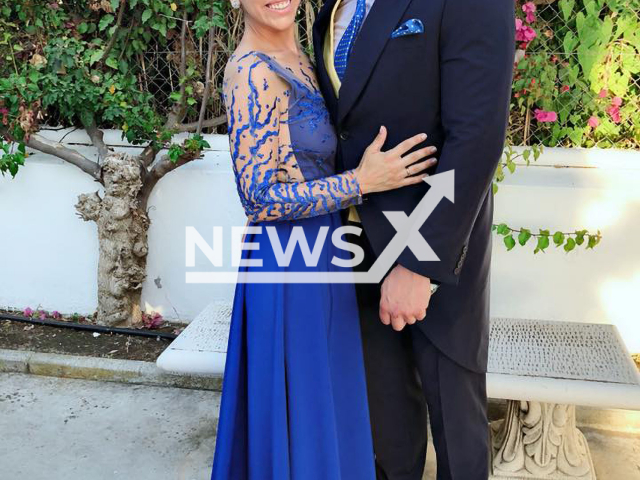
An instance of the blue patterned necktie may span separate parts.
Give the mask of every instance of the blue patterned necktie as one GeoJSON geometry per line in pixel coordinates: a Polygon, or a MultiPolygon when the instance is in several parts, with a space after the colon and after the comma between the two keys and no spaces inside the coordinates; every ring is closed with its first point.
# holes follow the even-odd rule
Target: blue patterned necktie
{"type": "Polygon", "coordinates": [[[357,35],[363,23],[366,12],[366,0],[357,0],[356,8],[353,16],[342,37],[339,42],[335,53],[334,60],[335,69],[340,81],[342,81],[346,70],[348,59],[357,35]]]}

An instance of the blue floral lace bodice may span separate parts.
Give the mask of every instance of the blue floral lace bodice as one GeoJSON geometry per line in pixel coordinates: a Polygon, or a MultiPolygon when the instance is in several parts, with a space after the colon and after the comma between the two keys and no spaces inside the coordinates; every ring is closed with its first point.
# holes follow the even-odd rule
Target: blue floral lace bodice
{"type": "Polygon", "coordinates": [[[223,93],[227,111],[230,148],[239,196],[248,218],[254,222],[305,218],[333,212],[361,202],[361,194],[354,170],[335,175],[335,159],[337,140],[322,96],[310,76],[300,63],[300,77],[296,76],[291,69],[283,67],[268,55],[258,52],[251,52],[239,58],[231,57],[226,73],[223,93]]]}

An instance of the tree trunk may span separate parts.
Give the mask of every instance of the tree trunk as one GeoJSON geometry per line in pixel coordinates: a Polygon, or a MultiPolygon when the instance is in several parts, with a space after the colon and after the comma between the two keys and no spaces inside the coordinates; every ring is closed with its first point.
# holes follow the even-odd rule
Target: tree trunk
{"type": "Polygon", "coordinates": [[[148,249],[147,236],[149,221],[147,214],[139,199],[139,193],[142,187],[141,169],[138,159],[125,153],[112,153],[104,158],[101,167],[105,191],[103,199],[95,192],[91,194],[81,194],[75,206],[81,218],[86,221],[92,220],[97,222],[99,245],[98,284],[98,301],[97,322],[102,325],[117,326],[129,326],[141,323],[141,313],[140,304],[142,284],[146,275],[146,261],[148,249]]]}

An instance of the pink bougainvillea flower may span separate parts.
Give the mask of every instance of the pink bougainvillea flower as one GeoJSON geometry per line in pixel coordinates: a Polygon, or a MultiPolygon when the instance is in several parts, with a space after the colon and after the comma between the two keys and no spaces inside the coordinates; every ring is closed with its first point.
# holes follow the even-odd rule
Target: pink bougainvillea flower
{"type": "Polygon", "coordinates": [[[607,109],[606,111],[609,115],[614,123],[621,123],[620,108],[621,107],[613,105],[608,108],[607,109]]]}
{"type": "Polygon", "coordinates": [[[600,122],[600,121],[597,117],[593,116],[591,116],[588,121],[587,123],[589,127],[593,128],[597,128],[599,126],[600,122]]]}
{"type": "Polygon", "coordinates": [[[52,312],[51,313],[51,317],[55,319],[60,319],[62,317],[60,313],[56,310],[52,312]]]}
{"type": "Polygon", "coordinates": [[[568,85],[563,85],[560,90],[561,90],[562,93],[567,92],[571,89],[570,88],[568,85]]]}
{"type": "Polygon", "coordinates": [[[622,102],[623,104],[622,98],[615,96],[617,97],[613,97],[612,101],[612,105],[614,106],[618,106],[618,107],[622,105],[622,102]]]}
{"type": "Polygon", "coordinates": [[[535,31],[530,27],[526,27],[525,31],[524,32],[525,40],[529,42],[536,38],[537,35],[535,31]]]}
{"type": "Polygon", "coordinates": [[[522,20],[518,18],[515,19],[516,40],[517,41],[522,41],[522,39],[520,35],[519,37],[519,32],[521,32],[524,26],[525,26],[522,20]]]}
{"type": "Polygon", "coordinates": [[[528,23],[532,23],[535,21],[535,17],[536,5],[532,2],[528,2],[522,5],[522,11],[526,14],[525,19],[528,23]]]}
{"type": "Polygon", "coordinates": [[[516,19],[516,34],[515,39],[519,42],[530,42],[535,39],[537,35],[535,31],[529,26],[524,24],[521,19],[516,19]]]}
{"type": "Polygon", "coordinates": [[[557,113],[554,111],[547,111],[540,109],[536,109],[535,111],[534,109],[534,114],[537,121],[542,122],[556,122],[557,120],[557,113]]]}
{"type": "Polygon", "coordinates": [[[29,317],[35,312],[30,307],[28,307],[23,310],[23,314],[25,317],[29,317]]]}
{"type": "Polygon", "coordinates": [[[601,98],[606,98],[608,94],[608,91],[606,89],[602,89],[599,93],[598,96],[601,98]]]}
{"type": "Polygon", "coordinates": [[[145,327],[152,329],[158,328],[162,325],[163,321],[163,316],[158,312],[154,312],[153,314],[143,313],[142,318],[145,327]]]}

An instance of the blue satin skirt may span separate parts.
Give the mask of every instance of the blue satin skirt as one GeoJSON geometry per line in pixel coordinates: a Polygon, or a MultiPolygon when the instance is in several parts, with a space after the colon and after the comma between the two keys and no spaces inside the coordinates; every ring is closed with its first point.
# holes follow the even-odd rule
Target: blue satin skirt
{"type": "MultiPolygon", "coordinates": [[[[354,284],[238,283],[236,287],[225,371],[215,454],[211,480],[375,480],[375,472],[358,312],[354,284]]],[[[350,254],[336,248],[331,241],[332,232],[342,224],[339,213],[299,220],[261,223],[262,234],[248,234],[244,241],[258,243],[259,250],[244,251],[243,258],[261,258],[263,267],[241,267],[240,275],[245,271],[346,271],[330,263],[333,257],[349,258],[350,254]],[[302,227],[311,251],[322,228],[329,229],[316,266],[306,266],[298,245],[287,268],[278,266],[272,245],[265,230],[267,226],[274,227],[284,251],[294,227],[302,227]]]]}

